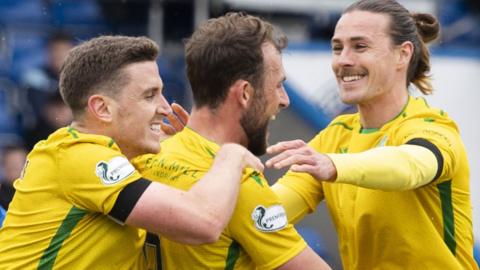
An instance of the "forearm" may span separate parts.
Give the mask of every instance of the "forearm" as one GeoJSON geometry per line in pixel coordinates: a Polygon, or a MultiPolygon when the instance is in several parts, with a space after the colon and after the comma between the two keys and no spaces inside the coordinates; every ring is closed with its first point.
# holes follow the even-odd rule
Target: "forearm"
{"type": "Polygon", "coordinates": [[[149,231],[178,242],[189,244],[204,244],[216,241],[227,224],[234,209],[242,173],[244,167],[249,166],[259,170],[263,170],[262,162],[240,145],[228,144],[219,150],[210,170],[188,191],[179,190],[157,182],[151,182],[135,204],[125,223],[137,227],[143,228],[149,231]]]}
{"type": "Polygon", "coordinates": [[[228,155],[225,152],[219,151],[212,166],[207,174],[200,180],[189,190],[188,195],[192,197],[193,203],[199,213],[203,213],[203,219],[207,222],[214,220],[216,224],[209,224],[216,227],[209,230],[215,230],[222,231],[229,221],[235,207],[244,165],[242,156],[238,155],[228,155]]]}
{"type": "Polygon", "coordinates": [[[306,248],[295,257],[283,265],[277,268],[277,270],[295,270],[304,269],[331,270],[330,266],[317,254],[313,251],[311,247],[307,246],[306,248]]]}
{"type": "Polygon", "coordinates": [[[327,154],[333,162],[337,170],[337,174],[336,183],[347,183],[366,188],[383,190],[387,191],[406,190],[414,189],[427,184],[432,181],[437,172],[437,160],[434,154],[428,149],[424,147],[413,145],[402,145],[397,147],[389,146],[376,148],[357,154],[327,154]]]}

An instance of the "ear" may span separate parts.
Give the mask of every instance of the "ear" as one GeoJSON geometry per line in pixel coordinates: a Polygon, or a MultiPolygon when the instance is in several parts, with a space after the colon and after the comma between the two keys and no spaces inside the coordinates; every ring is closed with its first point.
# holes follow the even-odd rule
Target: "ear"
{"type": "Polygon", "coordinates": [[[234,95],[241,107],[246,108],[247,108],[249,103],[252,99],[253,98],[254,90],[252,86],[248,81],[242,79],[238,79],[240,80],[235,81],[230,88],[230,92],[234,95]]]}
{"type": "Polygon", "coordinates": [[[411,58],[412,60],[414,50],[414,46],[412,42],[410,41],[404,41],[398,48],[398,55],[397,68],[401,69],[402,68],[408,68],[411,58]]]}
{"type": "Polygon", "coordinates": [[[111,122],[113,118],[112,115],[112,100],[106,96],[102,95],[95,94],[95,95],[90,96],[87,103],[88,110],[91,115],[95,118],[103,122],[111,122]]]}

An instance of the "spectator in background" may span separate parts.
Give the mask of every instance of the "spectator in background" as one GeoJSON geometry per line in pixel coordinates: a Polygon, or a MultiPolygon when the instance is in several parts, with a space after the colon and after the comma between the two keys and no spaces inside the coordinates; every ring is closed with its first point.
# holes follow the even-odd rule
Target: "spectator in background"
{"type": "Polygon", "coordinates": [[[0,184],[0,205],[3,209],[8,210],[8,206],[13,197],[15,190],[13,186],[13,182],[20,177],[26,158],[27,152],[24,146],[16,145],[14,146],[8,146],[3,149],[1,163],[3,175],[0,184]]]}
{"type": "Polygon", "coordinates": [[[58,88],[58,80],[61,66],[68,52],[74,45],[74,39],[69,35],[62,32],[56,32],[51,34],[48,39],[47,52],[47,63],[42,67],[29,70],[22,78],[22,86],[26,88],[28,102],[31,107],[32,119],[31,124],[26,127],[25,140],[28,148],[31,149],[39,140],[44,139],[51,133],[60,127],[65,125],[71,122],[71,114],[66,106],[61,99],[58,88]],[[62,112],[57,116],[52,117],[52,112],[62,112]]]}
{"type": "Polygon", "coordinates": [[[35,128],[28,130],[24,136],[28,148],[31,149],[39,141],[45,139],[54,131],[62,127],[67,125],[71,122],[72,118],[72,114],[70,109],[66,105],[62,99],[60,93],[56,92],[48,95],[48,98],[45,102],[40,112],[39,121],[35,128]]]}

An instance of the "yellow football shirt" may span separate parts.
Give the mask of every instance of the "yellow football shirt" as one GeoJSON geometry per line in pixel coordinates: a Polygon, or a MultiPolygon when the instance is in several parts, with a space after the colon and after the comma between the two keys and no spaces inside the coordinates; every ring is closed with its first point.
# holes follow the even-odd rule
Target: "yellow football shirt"
{"type": "Polygon", "coordinates": [[[120,224],[107,216],[112,210],[121,191],[129,184],[137,181],[141,176],[121,153],[117,145],[108,137],[81,133],[71,128],[62,128],[51,134],[47,140],[39,142],[28,156],[22,177],[15,182],[16,193],[11,204],[3,226],[0,230],[0,269],[147,269],[143,247],[145,236],[145,231],[129,226],[120,224]]]}
{"type": "Polygon", "coordinates": [[[425,146],[436,154],[440,169],[431,183],[413,190],[389,192],[364,188],[346,184],[319,182],[307,174],[288,172],[279,182],[300,194],[313,212],[320,200],[325,199],[338,234],[340,251],[344,269],[478,269],[473,257],[472,208],[470,200],[468,163],[464,147],[455,124],[443,111],[429,107],[423,98],[410,98],[403,111],[394,119],[378,129],[362,130],[358,114],[338,116],[331,124],[308,143],[321,153],[358,153],[375,147],[400,145],[408,143],[425,146]]]}
{"type": "MultiPolygon", "coordinates": [[[[163,269],[275,269],[299,254],[307,245],[288,221],[283,208],[276,196],[272,191],[261,173],[247,169],[243,176],[238,201],[231,220],[219,239],[216,243],[196,246],[179,244],[161,237],[161,250],[163,269]]],[[[194,184],[208,171],[219,148],[217,144],[207,140],[189,128],[186,129],[163,142],[161,155],[146,155],[133,160],[132,162],[145,178],[155,180],[187,191],[194,184]]]]}

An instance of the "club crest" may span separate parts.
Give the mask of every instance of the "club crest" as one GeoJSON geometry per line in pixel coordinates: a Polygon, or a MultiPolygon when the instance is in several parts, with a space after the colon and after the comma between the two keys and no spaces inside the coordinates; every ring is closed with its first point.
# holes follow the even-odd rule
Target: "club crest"
{"type": "Polygon", "coordinates": [[[108,185],[114,184],[119,182],[131,175],[135,170],[133,166],[125,157],[118,156],[113,158],[109,162],[101,161],[96,164],[96,168],[95,173],[99,177],[103,184],[108,185]]]}
{"type": "Polygon", "coordinates": [[[283,206],[279,205],[274,205],[267,208],[262,205],[258,205],[253,211],[251,216],[254,221],[255,227],[259,230],[265,232],[272,232],[277,231],[284,228],[288,223],[286,214],[283,206]]]}

